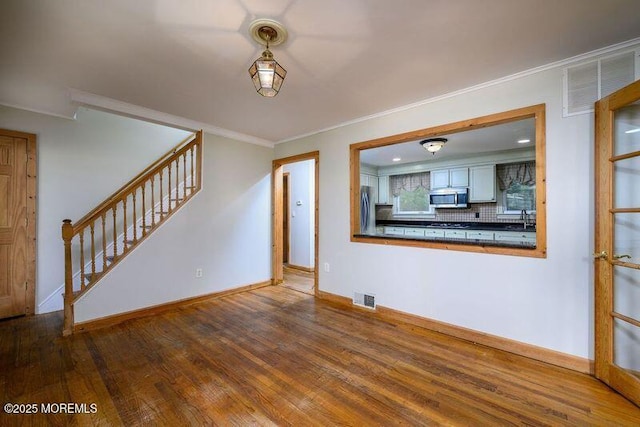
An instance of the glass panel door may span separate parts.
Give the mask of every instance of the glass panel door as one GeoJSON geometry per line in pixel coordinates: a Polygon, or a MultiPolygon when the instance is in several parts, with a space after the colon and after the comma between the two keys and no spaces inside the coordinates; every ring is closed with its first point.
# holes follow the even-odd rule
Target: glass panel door
{"type": "Polygon", "coordinates": [[[596,308],[596,376],[640,406],[640,100],[640,82],[636,82],[596,103],[596,262],[595,266],[596,278],[595,288],[596,308]]]}

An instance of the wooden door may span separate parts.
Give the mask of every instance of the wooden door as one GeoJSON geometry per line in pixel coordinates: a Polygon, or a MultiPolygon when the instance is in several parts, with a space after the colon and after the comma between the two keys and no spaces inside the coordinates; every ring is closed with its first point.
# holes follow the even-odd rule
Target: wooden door
{"type": "Polygon", "coordinates": [[[35,212],[35,194],[31,194],[35,189],[35,135],[0,130],[0,318],[4,318],[33,313],[34,300],[35,258],[34,248],[35,212]]]}
{"type": "Polygon", "coordinates": [[[595,300],[596,306],[595,329],[595,364],[596,376],[640,407],[640,80],[596,102],[596,223],[595,300]]]}
{"type": "Polygon", "coordinates": [[[283,263],[285,264],[289,263],[290,243],[290,196],[289,198],[290,190],[289,181],[290,173],[286,172],[283,175],[283,207],[282,205],[283,213],[282,217],[283,221],[283,263]]]}

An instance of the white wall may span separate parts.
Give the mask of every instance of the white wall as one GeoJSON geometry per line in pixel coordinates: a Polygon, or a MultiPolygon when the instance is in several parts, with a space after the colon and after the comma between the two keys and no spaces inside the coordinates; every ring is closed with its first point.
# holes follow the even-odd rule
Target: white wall
{"type": "Polygon", "coordinates": [[[320,290],[352,298],[354,290],[375,293],[377,304],[421,316],[578,356],[593,358],[593,250],[594,228],[593,166],[594,123],[593,114],[562,118],[563,73],[559,67],[491,85],[387,115],[277,145],[275,156],[279,158],[316,150],[320,150],[320,233],[319,264],[330,263],[330,272],[319,271],[320,290]],[[546,102],[546,149],[548,257],[543,259],[350,242],[349,215],[349,144],[546,102]]]}
{"type": "Polygon", "coordinates": [[[77,220],[176,144],[188,136],[188,132],[105,113],[81,108],[75,121],[0,106],[0,127],[37,134],[37,253],[36,312],[40,313],[62,309],[61,286],[64,282],[63,244],[61,236],[62,220],[66,218],[77,220]]]}
{"type": "Polygon", "coordinates": [[[82,322],[114,314],[270,280],[271,276],[271,219],[270,178],[274,150],[207,134],[204,139],[203,188],[195,197],[143,242],[115,268],[104,277],[101,282],[75,304],[75,321],[82,322]],[[195,278],[196,268],[203,268],[203,278],[195,278]]]}
{"type": "Polygon", "coordinates": [[[315,160],[308,160],[284,165],[283,170],[290,173],[289,177],[290,189],[289,200],[290,224],[290,249],[289,264],[310,268],[314,268],[315,249],[314,244],[314,235],[315,209],[314,205],[315,195],[315,160]]]}

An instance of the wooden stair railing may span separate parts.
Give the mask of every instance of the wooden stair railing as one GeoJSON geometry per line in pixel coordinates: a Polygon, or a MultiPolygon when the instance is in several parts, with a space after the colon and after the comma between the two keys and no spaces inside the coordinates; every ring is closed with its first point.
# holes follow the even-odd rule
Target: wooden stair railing
{"type": "Polygon", "coordinates": [[[64,335],[72,334],[74,326],[73,304],[91,288],[110,270],[116,265],[136,246],[148,236],[201,189],[202,143],[202,130],[183,141],[152,164],[81,219],[74,224],[68,219],[64,219],[62,227],[62,236],[64,243],[65,272],[64,277],[64,335]]]}

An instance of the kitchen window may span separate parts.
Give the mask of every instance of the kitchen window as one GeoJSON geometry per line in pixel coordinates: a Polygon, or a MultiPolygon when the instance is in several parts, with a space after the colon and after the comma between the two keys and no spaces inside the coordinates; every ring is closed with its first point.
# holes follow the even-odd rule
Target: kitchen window
{"type": "Polygon", "coordinates": [[[509,164],[501,164],[496,167],[496,173],[498,181],[498,186],[502,195],[501,206],[501,213],[506,214],[515,214],[520,215],[523,210],[530,214],[535,213],[536,207],[536,192],[535,161],[522,162],[509,164]]]}
{"type": "Polygon", "coordinates": [[[429,172],[389,176],[389,181],[393,199],[393,212],[394,216],[413,216],[420,217],[433,216],[434,212],[429,204],[430,176],[429,172]]]}

